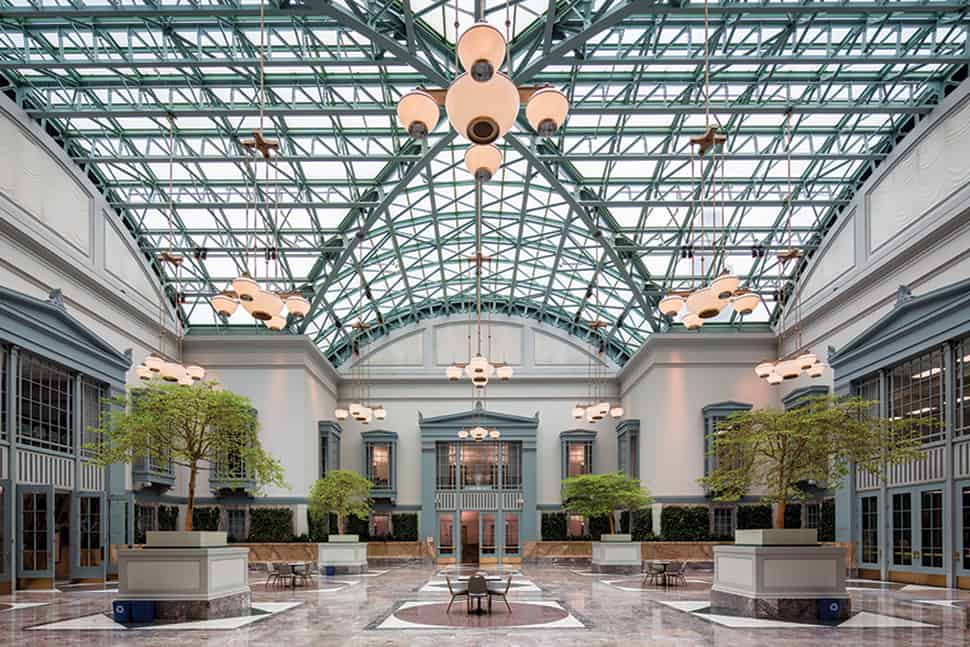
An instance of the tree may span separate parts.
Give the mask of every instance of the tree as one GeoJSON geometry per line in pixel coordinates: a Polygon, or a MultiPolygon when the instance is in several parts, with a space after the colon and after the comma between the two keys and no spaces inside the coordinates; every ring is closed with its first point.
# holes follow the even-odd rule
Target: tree
{"type": "Polygon", "coordinates": [[[784,411],[768,408],[734,413],[719,423],[710,437],[711,452],[717,463],[707,476],[699,480],[718,501],[736,501],[753,489],[766,492],[764,499],[773,504],[773,528],[783,528],[786,503],[807,498],[807,484],[820,483],[838,486],[849,472],[852,465],[882,477],[887,466],[910,461],[919,457],[920,434],[923,427],[938,425],[936,421],[926,418],[888,419],[870,415],[877,403],[854,397],[809,397],[800,405],[784,411]]]}
{"type": "Polygon", "coordinates": [[[257,489],[269,484],[286,487],[282,466],[261,447],[258,436],[258,418],[248,398],[223,390],[214,382],[199,382],[189,386],[154,381],[130,390],[130,397],[122,395],[108,400],[112,406],[101,427],[90,429],[100,435],[97,442],[88,445],[96,463],[103,466],[145,458],[156,464],[171,464],[187,467],[189,471],[187,506],[184,529],[191,532],[198,474],[220,461],[231,461],[234,475],[245,476],[245,481],[254,483],[257,489]]]}
{"type": "Polygon", "coordinates": [[[607,516],[611,535],[615,533],[615,522],[614,515],[615,511],[642,509],[651,503],[652,499],[647,491],[641,487],[639,481],[620,472],[600,474],[587,474],[568,478],[562,481],[562,491],[563,507],[570,512],[592,518],[607,516]]]}
{"type": "Polygon", "coordinates": [[[370,493],[374,483],[357,473],[349,470],[335,470],[327,473],[325,477],[316,481],[312,487],[309,497],[309,511],[316,516],[331,513],[337,514],[338,529],[342,535],[345,531],[347,517],[351,515],[364,519],[368,516],[372,508],[372,501],[370,493]]]}

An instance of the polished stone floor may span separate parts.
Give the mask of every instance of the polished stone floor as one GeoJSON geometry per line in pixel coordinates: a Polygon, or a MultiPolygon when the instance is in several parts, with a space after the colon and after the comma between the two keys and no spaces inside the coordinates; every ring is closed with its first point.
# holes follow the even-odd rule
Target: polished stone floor
{"type": "Polygon", "coordinates": [[[961,626],[964,611],[952,606],[954,600],[970,600],[970,592],[870,582],[849,582],[856,617],[841,626],[780,626],[706,614],[704,605],[710,581],[709,573],[691,573],[686,587],[667,589],[641,585],[639,578],[597,575],[576,567],[526,566],[520,571],[502,573],[514,579],[509,594],[512,614],[496,599],[493,616],[467,616],[462,602],[447,613],[447,573],[428,567],[396,567],[362,576],[321,577],[295,590],[265,589],[259,574],[253,573],[254,605],[263,608],[260,616],[247,621],[145,629],[120,627],[107,616],[114,593],[84,587],[0,597],[0,644],[36,647],[77,645],[172,646],[184,647],[269,645],[287,647],[310,645],[465,646],[677,645],[772,646],[905,645],[933,646],[970,644],[970,635],[961,626]]]}

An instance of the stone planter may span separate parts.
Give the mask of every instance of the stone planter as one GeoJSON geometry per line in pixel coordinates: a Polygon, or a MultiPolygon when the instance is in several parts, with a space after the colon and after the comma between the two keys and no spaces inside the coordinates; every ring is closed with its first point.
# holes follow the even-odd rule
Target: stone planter
{"type": "Polygon", "coordinates": [[[735,530],[735,544],[740,545],[773,546],[814,546],[818,544],[817,529],[759,529],[755,530],[735,530]]]}
{"type": "MultiPolygon", "coordinates": [[[[328,543],[318,543],[318,565],[322,573],[329,567],[333,567],[333,574],[358,574],[367,572],[367,543],[345,539],[336,541],[332,540],[328,543]]],[[[330,538],[342,536],[331,535],[330,538]]],[[[344,537],[357,537],[353,535],[344,537]]]]}
{"type": "Polygon", "coordinates": [[[641,542],[613,540],[591,542],[592,548],[592,571],[603,573],[620,573],[627,574],[640,572],[641,566],[641,542]]]}
{"type": "Polygon", "coordinates": [[[359,536],[355,534],[328,534],[328,541],[331,543],[359,543],[359,536]]]}
{"type": "Polygon", "coordinates": [[[154,601],[156,619],[179,621],[214,619],[248,615],[251,607],[251,595],[248,583],[248,548],[226,546],[226,533],[198,532],[148,532],[146,546],[140,549],[122,548],[117,549],[119,568],[119,593],[116,599],[154,601]]]}

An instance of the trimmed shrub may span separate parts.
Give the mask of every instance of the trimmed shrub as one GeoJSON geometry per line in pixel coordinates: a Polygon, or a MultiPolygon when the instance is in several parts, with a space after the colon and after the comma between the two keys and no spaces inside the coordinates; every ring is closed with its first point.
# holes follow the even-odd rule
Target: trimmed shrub
{"type": "Polygon", "coordinates": [[[663,506],[661,514],[661,534],[663,539],[669,541],[704,541],[709,539],[710,533],[710,520],[708,506],[663,506]]]}
{"type": "Polygon", "coordinates": [[[308,511],[308,541],[316,543],[326,542],[328,538],[329,530],[327,515],[314,514],[308,511]]]}
{"type": "Polygon", "coordinates": [[[589,530],[593,541],[600,541],[602,534],[610,534],[610,529],[608,517],[604,516],[594,517],[589,519],[589,530]]]}
{"type": "Polygon", "coordinates": [[[293,514],[291,508],[250,508],[250,526],[248,542],[265,543],[288,542],[293,539],[293,514]]]}
{"type": "Polygon", "coordinates": [[[544,541],[562,541],[567,539],[566,532],[567,526],[565,513],[559,512],[552,512],[550,513],[542,513],[541,520],[541,539],[544,541]]]}
{"type": "Polygon", "coordinates": [[[346,518],[346,534],[358,535],[360,541],[367,541],[370,539],[369,530],[369,519],[361,519],[355,516],[351,515],[346,518]]]}
{"type": "Polygon", "coordinates": [[[818,528],[818,540],[829,542],[835,541],[835,502],[834,498],[824,499],[821,505],[818,528]]]}
{"type": "Polygon", "coordinates": [[[737,529],[741,530],[758,529],[772,529],[772,509],[770,505],[762,504],[757,505],[742,505],[737,508],[737,529]]]}
{"type": "Polygon", "coordinates": [[[158,508],[158,528],[162,531],[173,531],[177,530],[178,514],[178,507],[174,506],[160,505],[158,508]]]}
{"type": "Polygon", "coordinates": [[[415,513],[396,513],[392,515],[392,528],[393,532],[392,539],[395,541],[418,541],[418,515],[415,513]]]}
{"type": "Polygon", "coordinates": [[[217,506],[211,507],[198,507],[193,510],[192,522],[193,530],[198,531],[215,531],[219,530],[220,510],[217,506]]]}
{"type": "Polygon", "coordinates": [[[787,529],[797,529],[801,528],[801,517],[802,507],[800,503],[790,503],[786,505],[785,513],[784,526],[787,529]]]}
{"type": "Polygon", "coordinates": [[[650,541],[655,540],[652,530],[652,511],[649,507],[635,511],[631,515],[630,511],[622,511],[620,518],[620,533],[631,533],[633,541],[650,541]],[[632,527],[630,520],[632,515],[633,520],[632,527]]]}

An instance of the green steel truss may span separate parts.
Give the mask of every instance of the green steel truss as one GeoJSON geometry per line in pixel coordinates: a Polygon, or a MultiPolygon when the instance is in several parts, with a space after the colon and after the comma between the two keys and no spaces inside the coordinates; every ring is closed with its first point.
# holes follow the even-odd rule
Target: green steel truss
{"type": "MultiPolygon", "coordinates": [[[[259,4],[253,0],[0,0],[0,82],[2,89],[59,140],[71,157],[98,183],[149,259],[172,247],[187,255],[180,272],[156,265],[191,329],[251,327],[244,312],[222,322],[208,300],[246,267],[272,289],[303,291],[314,304],[309,316],[289,329],[308,333],[337,365],[347,356],[349,323],[366,319],[374,336],[426,317],[466,313],[473,307],[474,187],[461,162],[465,146],[443,121],[425,143],[411,141],[395,121],[395,101],[414,86],[443,87],[454,75],[455,0],[267,0],[266,133],[281,140],[282,153],[273,167],[252,161],[238,143],[257,126],[259,4]],[[168,190],[168,115],[175,117],[176,147],[171,197],[168,190]],[[170,197],[175,207],[174,240],[170,239],[166,216],[170,197]],[[250,194],[254,173],[261,177],[258,193],[250,194]]],[[[782,266],[775,255],[792,244],[811,254],[860,184],[914,124],[966,77],[970,50],[968,1],[938,0],[783,2],[724,0],[710,3],[711,100],[714,117],[730,138],[713,197],[709,160],[692,160],[687,139],[704,129],[702,2],[630,0],[459,0],[461,30],[479,16],[503,30],[510,17],[512,77],[520,84],[550,83],[567,91],[571,118],[552,140],[535,140],[523,117],[502,144],[506,164],[484,191],[484,249],[492,259],[484,279],[485,311],[537,318],[592,342],[605,337],[609,354],[623,364],[650,334],[672,328],[655,307],[664,290],[694,287],[710,277],[716,254],[765,300],[764,306],[741,321],[725,312],[722,325],[764,326],[772,321],[803,263],[782,266]],[[783,121],[788,113],[793,127],[791,214],[783,121]],[[606,333],[587,328],[598,304],[606,333]]]]}

